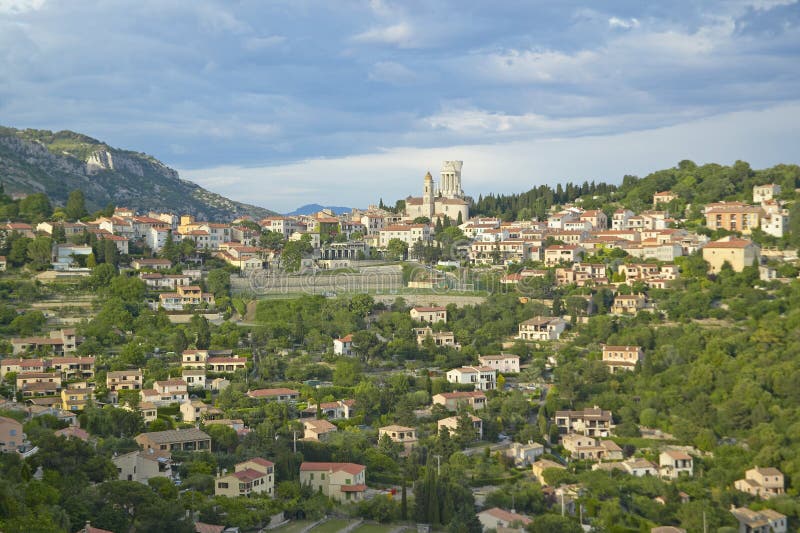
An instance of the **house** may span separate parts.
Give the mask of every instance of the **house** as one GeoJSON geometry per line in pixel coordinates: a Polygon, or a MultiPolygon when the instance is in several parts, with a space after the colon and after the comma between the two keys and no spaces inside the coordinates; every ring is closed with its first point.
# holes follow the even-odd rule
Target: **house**
{"type": "Polygon", "coordinates": [[[329,434],[338,431],[337,426],[324,419],[303,420],[304,430],[304,439],[320,441],[329,434]]]}
{"type": "Polygon", "coordinates": [[[157,477],[171,478],[171,454],[168,452],[156,452],[156,450],[150,449],[145,451],[139,450],[121,455],[116,455],[111,459],[117,469],[119,480],[135,481],[147,485],[149,479],[157,477]]]}
{"type": "Polygon", "coordinates": [[[182,371],[181,378],[187,383],[187,389],[206,389],[206,371],[203,369],[184,369],[182,371]]]}
{"type": "Polygon", "coordinates": [[[586,408],[580,411],[575,411],[567,410],[555,412],[555,421],[561,435],[573,432],[592,437],[609,437],[613,428],[613,421],[611,411],[601,410],[597,405],[592,408],[586,408]]]}
{"type": "Polygon", "coordinates": [[[581,260],[584,254],[584,249],[580,246],[573,244],[569,245],[555,245],[545,248],[544,253],[544,261],[546,266],[555,266],[564,263],[573,263],[581,260]]]}
{"type": "Polygon", "coordinates": [[[658,466],[647,460],[640,458],[632,458],[620,463],[629,474],[638,477],[643,477],[648,475],[653,476],[658,475],[658,466]]]}
{"type": "Polygon", "coordinates": [[[525,527],[533,521],[529,517],[495,507],[477,513],[477,516],[482,526],[484,531],[490,530],[495,531],[503,530],[504,531],[510,531],[523,532],[525,527]]]}
{"type": "Polygon", "coordinates": [[[182,368],[187,369],[205,369],[209,354],[208,350],[184,350],[182,353],[182,368]]]}
{"type": "Polygon", "coordinates": [[[333,339],[333,351],[335,355],[344,355],[348,356],[353,355],[353,339],[351,333],[341,338],[333,339]]]}
{"type": "Polygon", "coordinates": [[[551,469],[565,470],[566,468],[562,465],[556,462],[541,458],[532,464],[532,473],[535,479],[542,485],[546,485],[546,482],[543,476],[544,471],[551,469]]]}
{"type": "Polygon", "coordinates": [[[617,444],[610,440],[605,440],[601,441],[595,438],[573,433],[563,436],[562,440],[562,444],[565,449],[570,452],[572,458],[582,460],[623,460],[622,450],[617,444]]]}
{"type": "Polygon", "coordinates": [[[773,199],[780,195],[781,191],[781,187],[779,185],[772,183],[773,184],[757,185],[753,187],[753,203],[762,203],[773,199]]]}
{"type": "Polygon", "coordinates": [[[601,210],[587,210],[580,214],[579,219],[582,222],[588,222],[593,230],[603,230],[608,228],[608,219],[606,214],[601,210]]]}
{"type": "Polygon", "coordinates": [[[49,367],[48,363],[43,359],[5,358],[0,361],[0,378],[4,379],[8,373],[15,373],[17,374],[25,372],[40,373],[44,373],[49,367]]]}
{"type": "Polygon", "coordinates": [[[637,314],[640,310],[644,309],[646,300],[644,295],[640,294],[634,294],[630,295],[619,295],[615,296],[614,301],[612,305],[611,312],[616,315],[631,314],[637,314]]]}
{"type": "Polygon", "coordinates": [[[637,346],[622,346],[602,345],[602,360],[609,368],[612,374],[619,370],[634,370],[637,364],[643,361],[643,352],[641,347],[637,346]]]}
{"type": "MultiPolygon", "coordinates": [[[[333,402],[324,402],[319,404],[319,415],[324,417],[329,420],[348,419],[352,417],[355,403],[354,400],[341,400],[333,402]]],[[[317,405],[310,401],[307,407],[300,416],[318,416],[318,410],[317,405]]]]}
{"type": "Polygon", "coordinates": [[[737,508],[732,505],[731,512],[739,523],[739,533],[786,533],[788,530],[788,522],[786,516],[772,509],[766,509],[755,511],[745,507],[737,508]]]}
{"type": "Polygon", "coordinates": [[[211,437],[201,430],[194,428],[187,428],[185,429],[170,430],[155,432],[141,433],[134,438],[137,444],[145,450],[164,451],[210,451],[211,447],[211,437]]]}
{"type": "Polygon", "coordinates": [[[745,478],[735,481],[734,485],[735,489],[763,499],[767,499],[784,494],[784,475],[777,469],[773,467],[761,468],[757,466],[745,472],[745,478]]]}
{"type": "Polygon", "coordinates": [[[366,466],[352,463],[341,463],[303,462],[300,467],[300,483],[311,487],[314,492],[319,492],[338,502],[351,502],[363,500],[366,489],[365,478],[366,466]]]}
{"type": "Polygon", "coordinates": [[[753,228],[759,228],[761,220],[765,215],[765,211],[762,207],[748,205],[741,202],[718,202],[720,203],[708,204],[705,209],[706,226],[713,231],[721,229],[734,232],[739,232],[745,234],[751,233],[753,228]]]}
{"type": "Polygon", "coordinates": [[[56,372],[59,372],[63,378],[68,380],[85,379],[90,379],[94,377],[95,357],[89,356],[84,357],[54,357],[48,360],[49,368],[56,372]]]}
{"type": "Polygon", "coordinates": [[[22,424],[16,420],[8,417],[0,416],[0,451],[5,452],[15,452],[22,448],[26,437],[23,431],[22,424]]]}
{"type": "Polygon", "coordinates": [[[612,230],[624,230],[628,228],[628,220],[636,214],[628,209],[617,209],[612,215],[612,230]]]}
{"type": "Polygon", "coordinates": [[[671,191],[663,191],[654,193],[653,198],[653,209],[657,209],[659,204],[667,204],[672,201],[678,198],[679,196],[671,191]]]}
{"type": "Polygon", "coordinates": [[[181,412],[183,422],[196,422],[206,418],[216,416],[218,417],[222,415],[222,411],[201,401],[196,399],[183,401],[180,406],[180,414],[181,412]]]}
{"type": "Polygon", "coordinates": [[[508,449],[506,451],[506,456],[512,458],[514,461],[516,466],[526,466],[535,462],[544,452],[544,445],[530,441],[526,444],[512,442],[508,449]]]}
{"type": "Polygon", "coordinates": [[[91,526],[91,522],[87,520],[84,526],[75,533],[115,533],[112,531],[95,527],[91,526]]]}
{"type": "MultiPolygon", "coordinates": [[[[451,435],[458,433],[459,416],[454,416],[439,420],[437,423],[437,429],[439,433],[446,429],[451,435]]],[[[483,437],[483,424],[480,418],[469,413],[468,416],[476,433],[477,440],[481,440],[483,437]]]]}
{"type": "Polygon", "coordinates": [[[75,387],[77,388],[66,388],[61,390],[61,408],[66,411],[78,411],[83,410],[86,405],[93,397],[93,393],[92,389],[75,387]]]}
{"type": "Polygon", "coordinates": [[[141,369],[134,370],[110,371],[106,374],[106,385],[109,391],[130,390],[139,390],[142,388],[143,376],[141,369]]]}
{"type": "Polygon", "coordinates": [[[18,355],[25,352],[34,351],[40,348],[46,349],[56,355],[61,355],[74,353],[80,343],[77,337],[74,329],[60,329],[62,330],[51,331],[48,337],[39,337],[13,338],[11,342],[13,350],[13,355],[18,355]]]}
{"type": "Polygon", "coordinates": [[[729,263],[735,272],[740,272],[746,267],[757,265],[760,261],[760,248],[750,240],[730,237],[725,237],[719,240],[708,243],[702,248],[703,259],[710,264],[709,273],[716,274],[720,272],[725,262],[729,263]]]}
{"type": "Polygon", "coordinates": [[[484,393],[479,391],[457,391],[459,392],[439,393],[432,397],[432,401],[434,405],[442,405],[449,411],[454,412],[458,410],[460,406],[465,405],[475,410],[483,409],[486,405],[486,397],[484,393]]]}
{"type": "Polygon", "coordinates": [[[299,393],[298,391],[286,388],[275,388],[271,389],[260,389],[248,391],[247,395],[251,398],[268,400],[282,402],[296,402],[299,398],[299,393]]]}
{"type": "Polygon", "coordinates": [[[455,337],[453,331],[444,331],[436,332],[428,326],[421,328],[414,328],[417,344],[421,346],[429,336],[436,347],[451,347],[456,349],[460,349],[461,345],[455,341],[455,337]]]}
{"type": "Polygon", "coordinates": [[[241,357],[238,354],[234,356],[224,356],[208,357],[206,364],[210,372],[225,373],[234,372],[238,370],[246,369],[247,363],[247,358],[241,357]]]}
{"type": "Polygon", "coordinates": [[[519,324],[519,331],[517,339],[526,340],[539,341],[558,340],[565,329],[567,323],[563,319],[556,317],[534,317],[519,324]]]}
{"type": "Polygon", "coordinates": [[[151,258],[153,259],[145,258],[138,259],[134,259],[131,263],[131,266],[136,270],[168,270],[173,266],[171,261],[167,259],[151,258]]]}
{"type": "Polygon", "coordinates": [[[234,472],[220,474],[215,481],[215,496],[225,496],[229,497],[246,496],[265,493],[274,497],[274,463],[262,458],[254,458],[235,465],[234,472]]]}
{"type": "Polygon", "coordinates": [[[497,372],[494,368],[487,366],[482,366],[476,367],[470,366],[453,369],[446,373],[447,382],[457,384],[472,384],[476,391],[484,391],[497,389],[497,372]]]}
{"type": "Polygon", "coordinates": [[[417,430],[413,428],[395,425],[386,426],[378,429],[379,441],[384,435],[389,437],[392,441],[403,445],[404,449],[403,455],[408,455],[413,448],[416,447],[418,441],[417,434],[417,430]]]}
{"type": "Polygon", "coordinates": [[[215,304],[214,294],[203,292],[200,286],[195,285],[177,286],[177,292],[171,293],[163,293],[159,294],[159,305],[164,309],[168,311],[182,311],[192,306],[206,305],[213,308],[215,304]]]}
{"type": "Polygon", "coordinates": [[[140,402],[138,409],[142,416],[145,423],[149,423],[155,421],[157,418],[157,407],[154,403],[150,402],[140,402]]]}
{"type": "Polygon", "coordinates": [[[445,307],[415,307],[410,310],[410,315],[413,320],[430,323],[447,322],[447,311],[445,307]]]}
{"type": "Polygon", "coordinates": [[[55,430],[54,435],[58,437],[63,437],[67,439],[74,438],[86,442],[88,442],[90,438],[90,434],[88,432],[76,425],[71,425],[67,427],[56,431],[55,430]]]}
{"type": "Polygon", "coordinates": [[[676,479],[684,474],[690,477],[693,475],[693,458],[684,452],[673,450],[667,450],[661,452],[659,456],[660,476],[671,479],[676,479]]]}
{"type": "Polygon", "coordinates": [[[492,368],[499,373],[520,373],[519,356],[510,354],[501,354],[499,355],[491,355],[479,356],[479,361],[482,366],[492,368]]]}

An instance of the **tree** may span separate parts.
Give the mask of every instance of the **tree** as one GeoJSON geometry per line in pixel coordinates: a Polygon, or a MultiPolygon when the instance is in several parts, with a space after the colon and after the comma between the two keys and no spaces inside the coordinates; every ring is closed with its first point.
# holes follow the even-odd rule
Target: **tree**
{"type": "Polygon", "coordinates": [[[269,230],[264,230],[261,234],[259,238],[259,244],[261,247],[273,250],[278,250],[282,248],[284,243],[284,238],[283,234],[269,230]]]}
{"type": "Polygon", "coordinates": [[[208,320],[202,316],[196,314],[192,316],[190,323],[191,327],[195,330],[195,345],[197,349],[209,349],[211,338],[210,326],[208,320]]]}
{"type": "Polygon", "coordinates": [[[27,219],[31,221],[37,221],[47,219],[52,213],[52,207],[49,199],[47,195],[43,193],[36,193],[27,196],[19,202],[19,214],[27,219]]]}
{"type": "Polygon", "coordinates": [[[72,220],[77,220],[87,215],[88,214],[86,209],[84,193],[79,190],[73,190],[69,195],[64,210],[68,218],[72,220]]]}
{"type": "Polygon", "coordinates": [[[48,237],[37,237],[28,244],[27,252],[27,256],[30,260],[30,266],[35,270],[44,270],[51,264],[52,246],[52,240],[48,237]]]}
{"type": "Polygon", "coordinates": [[[551,514],[538,516],[525,528],[530,533],[582,533],[583,529],[574,519],[551,514]]]}
{"type": "Polygon", "coordinates": [[[229,296],[231,284],[229,272],[223,269],[214,269],[209,272],[206,281],[206,286],[209,291],[213,293],[216,298],[220,298],[224,296],[229,296]]]}
{"type": "Polygon", "coordinates": [[[307,234],[302,236],[300,240],[289,240],[284,246],[281,256],[281,262],[284,268],[288,272],[295,272],[299,270],[302,263],[302,259],[313,251],[313,246],[311,242],[311,236],[307,234]]]}
{"type": "Polygon", "coordinates": [[[397,238],[393,238],[388,242],[387,247],[387,252],[392,260],[402,260],[405,258],[409,248],[407,243],[397,238]]]}

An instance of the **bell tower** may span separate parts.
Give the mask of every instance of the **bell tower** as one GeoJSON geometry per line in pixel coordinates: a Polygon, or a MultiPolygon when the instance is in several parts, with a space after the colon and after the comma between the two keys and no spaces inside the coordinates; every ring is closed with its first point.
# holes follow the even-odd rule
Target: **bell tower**
{"type": "Polygon", "coordinates": [[[434,185],[432,175],[428,171],[424,178],[424,184],[422,206],[422,215],[432,220],[435,210],[434,185]]]}

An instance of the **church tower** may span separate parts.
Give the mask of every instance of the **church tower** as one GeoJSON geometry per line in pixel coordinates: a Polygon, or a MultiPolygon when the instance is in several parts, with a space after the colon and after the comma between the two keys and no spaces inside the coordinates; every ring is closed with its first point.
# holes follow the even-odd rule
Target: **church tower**
{"type": "Polygon", "coordinates": [[[435,212],[434,184],[432,176],[429,171],[424,178],[424,186],[422,204],[422,216],[432,219],[435,212]]]}
{"type": "Polygon", "coordinates": [[[441,177],[439,190],[441,195],[445,198],[454,199],[464,199],[464,193],[461,187],[461,172],[464,161],[444,161],[441,170],[441,177]]]}

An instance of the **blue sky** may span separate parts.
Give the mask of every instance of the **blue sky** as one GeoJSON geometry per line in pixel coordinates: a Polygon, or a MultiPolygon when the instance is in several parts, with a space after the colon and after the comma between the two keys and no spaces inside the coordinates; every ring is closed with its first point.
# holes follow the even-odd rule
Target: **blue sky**
{"type": "Polygon", "coordinates": [[[0,125],[81,131],[119,147],[148,152],[181,171],[181,175],[227,196],[282,211],[310,202],[360,206],[417,193],[426,170],[436,173],[442,159],[464,159],[463,184],[468,194],[522,191],[542,183],[590,179],[618,182],[625,173],[645,174],[689,157],[697,162],[747,160],[757,167],[798,160],[800,105],[800,4],[793,0],[645,1],[424,1],[277,0],[273,1],[149,0],[0,0],[0,125]]]}

